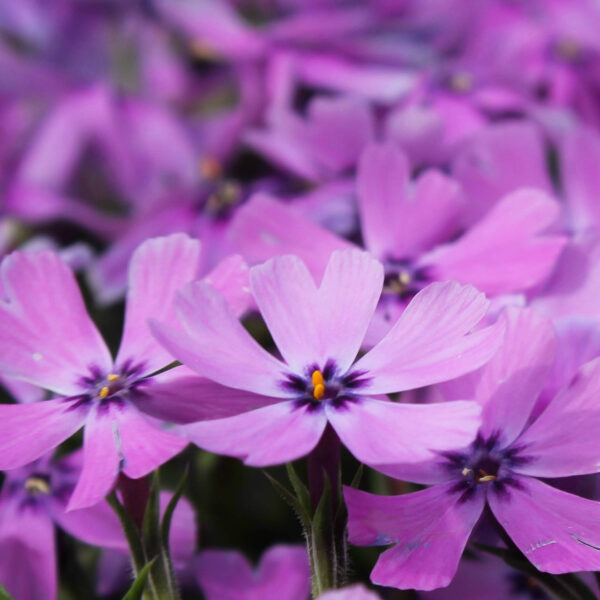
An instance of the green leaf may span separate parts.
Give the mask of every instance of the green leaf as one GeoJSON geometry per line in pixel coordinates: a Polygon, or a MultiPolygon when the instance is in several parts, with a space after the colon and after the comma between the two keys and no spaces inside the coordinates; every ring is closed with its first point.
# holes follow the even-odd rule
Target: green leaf
{"type": "Polygon", "coordinates": [[[160,520],[159,511],[159,494],[160,484],[158,470],[152,474],[152,483],[144,515],[142,529],[142,541],[144,550],[147,556],[155,556],[159,554],[160,550],[160,533],[159,524],[160,520]]]}
{"type": "Polygon", "coordinates": [[[188,480],[189,469],[187,466],[179,484],[167,506],[162,521],[160,530],[161,546],[168,549],[169,547],[169,536],[172,519],[175,510],[182,495],[188,480]]]}
{"type": "Polygon", "coordinates": [[[324,591],[331,588],[334,583],[333,579],[336,572],[336,568],[330,564],[331,559],[330,552],[334,547],[332,535],[331,485],[328,478],[325,476],[325,483],[322,495],[316,508],[311,529],[312,553],[313,596],[316,598],[324,591]]]}
{"type": "Polygon", "coordinates": [[[312,509],[311,507],[310,494],[308,489],[297,474],[292,463],[286,463],[287,474],[295,492],[298,500],[302,505],[308,514],[310,514],[312,509]]]}
{"type": "Polygon", "coordinates": [[[8,592],[5,587],[1,584],[0,585],[0,600],[14,600],[14,599],[8,592]]]}
{"type": "MultiPolygon", "coordinates": [[[[122,600],[141,600],[149,573],[156,559],[156,556],[141,569],[131,587],[123,597],[122,600]]],[[[4,600],[1,595],[0,600],[4,600]]]]}
{"type": "Polygon", "coordinates": [[[264,474],[284,501],[291,507],[298,517],[301,523],[305,537],[308,539],[311,533],[311,517],[308,511],[304,507],[302,503],[283,485],[265,471],[263,471],[264,474]]]}
{"type": "Polygon", "coordinates": [[[118,499],[114,491],[107,496],[107,501],[118,517],[129,546],[134,573],[137,577],[144,566],[146,562],[143,547],[138,528],[118,499]]]}

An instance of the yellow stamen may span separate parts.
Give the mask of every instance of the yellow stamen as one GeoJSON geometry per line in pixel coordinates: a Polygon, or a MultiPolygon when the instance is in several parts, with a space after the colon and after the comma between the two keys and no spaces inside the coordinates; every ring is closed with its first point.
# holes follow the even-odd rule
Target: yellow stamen
{"type": "Polygon", "coordinates": [[[108,396],[110,392],[109,387],[105,386],[103,387],[102,387],[99,394],[100,398],[105,398],[108,396]]]}
{"type": "Polygon", "coordinates": [[[494,481],[497,477],[494,475],[488,475],[484,470],[480,469],[479,469],[479,471],[481,475],[477,480],[478,483],[482,483],[494,481]]]}
{"type": "Polygon", "coordinates": [[[200,173],[204,178],[212,180],[216,179],[221,176],[222,172],[222,166],[220,162],[215,158],[211,156],[207,156],[200,159],[199,164],[200,173]]]}
{"type": "Polygon", "coordinates": [[[473,78],[469,73],[465,72],[460,72],[453,75],[450,80],[450,86],[454,91],[459,92],[466,92],[470,91],[473,86],[473,78]]]}
{"type": "Polygon", "coordinates": [[[25,482],[24,486],[26,491],[32,494],[49,494],[51,490],[49,485],[47,481],[40,477],[29,477],[25,482]]]}
{"type": "Polygon", "coordinates": [[[190,45],[190,51],[195,58],[202,60],[211,61],[217,59],[219,53],[210,44],[202,40],[194,40],[190,45]]]}
{"type": "Polygon", "coordinates": [[[463,467],[462,474],[463,476],[467,476],[471,471],[471,469],[467,467],[465,467],[464,469],[463,467]]]}
{"type": "Polygon", "coordinates": [[[313,392],[313,396],[316,400],[320,400],[324,397],[325,391],[324,379],[322,374],[319,370],[315,370],[312,374],[311,379],[314,387],[313,392]]]}
{"type": "Polygon", "coordinates": [[[113,382],[118,380],[119,379],[119,375],[117,374],[108,374],[107,377],[108,381],[113,382]]]}
{"type": "Polygon", "coordinates": [[[398,276],[398,280],[402,286],[406,286],[411,282],[411,278],[409,273],[405,272],[401,272],[398,276]]]}

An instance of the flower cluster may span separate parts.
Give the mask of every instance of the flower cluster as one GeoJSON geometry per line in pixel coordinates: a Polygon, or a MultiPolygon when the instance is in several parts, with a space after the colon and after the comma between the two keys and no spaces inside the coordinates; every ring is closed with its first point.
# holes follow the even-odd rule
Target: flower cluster
{"type": "Polygon", "coordinates": [[[533,597],[587,600],[600,594],[600,442],[600,79],[600,4],[592,0],[22,0],[0,2],[0,132],[0,597],[24,600],[95,597],[158,600],[244,600],[356,600],[403,597],[400,589],[425,600],[533,597]],[[291,506],[300,522],[286,523],[279,496],[291,506]]]}

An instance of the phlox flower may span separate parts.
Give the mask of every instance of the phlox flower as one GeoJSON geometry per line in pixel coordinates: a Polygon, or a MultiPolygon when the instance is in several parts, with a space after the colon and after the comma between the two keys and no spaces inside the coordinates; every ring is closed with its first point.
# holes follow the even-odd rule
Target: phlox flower
{"type": "MultiPolygon", "coordinates": [[[[84,455],[82,472],[69,503],[69,509],[90,506],[101,500],[111,489],[120,470],[131,478],[143,477],[177,454],[187,444],[184,439],[163,430],[159,423],[143,414],[160,414],[164,404],[191,397],[193,402],[198,392],[186,378],[184,371],[175,370],[150,378],[151,374],[171,363],[173,358],[151,338],[146,322],[150,315],[172,321],[171,299],[178,288],[197,277],[201,251],[200,243],[179,234],[147,241],[137,251],[130,264],[128,297],[121,345],[114,360],[87,312],[72,272],[57,254],[50,252],[29,253],[15,252],[4,259],[0,268],[1,275],[0,326],[3,332],[0,341],[0,372],[3,376],[20,379],[51,391],[58,397],[45,401],[26,404],[0,406],[0,468],[5,470],[23,466],[50,451],[83,427],[84,431],[84,455]]],[[[207,279],[238,296],[237,301],[242,303],[245,267],[238,257],[233,257],[207,279]]]]}
{"type": "Polygon", "coordinates": [[[262,467],[301,458],[315,447],[329,422],[347,448],[362,462],[416,462],[432,456],[432,451],[457,447],[470,441],[478,426],[478,410],[473,402],[456,402],[418,406],[392,402],[382,395],[426,385],[459,376],[487,362],[502,341],[502,327],[490,327],[471,332],[487,312],[488,302],[476,289],[453,282],[432,284],[418,294],[386,337],[366,355],[355,361],[382,290],[383,265],[363,251],[334,251],[318,288],[305,264],[295,256],[282,256],[250,269],[250,290],[282,357],[282,361],[259,346],[243,327],[221,294],[203,282],[186,286],[175,301],[181,329],[151,321],[155,335],[174,356],[185,365],[215,383],[214,392],[206,391],[207,397],[218,396],[225,405],[236,401],[239,414],[226,418],[208,420],[186,426],[187,435],[194,443],[210,451],[242,458],[246,464],[262,467]]]}
{"type": "Polygon", "coordinates": [[[395,545],[380,556],[370,578],[376,583],[401,588],[429,590],[448,585],[454,576],[463,550],[486,505],[516,545],[538,570],[553,573],[600,569],[600,527],[600,504],[557,489],[538,479],[598,472],[597,428],[600,417],[597,402],[600,385],[600,361],[587,362],[570,385],[562,389],[539,416],[533,421],[532,413],[554,361],[556,340],[551,322],[530,309],[508,308],[499,319],[507,325],[505,344],[484,368],[466,377],[465,390],[475,387],[474,398],[483,405],[482,424],[475,441],[461,451],[441,452],[437,459],[421,465],[377,467],[390,475],[433,486],[421,491],[400,496],[379,496],[348,488],[344,491],[349,513],[349,541],[359,545],[395,545]]]}
{"type": "Polygon", "coordinates": [[[81,451],[53,462],[46,456],[26,466],[6,473],[0,496],[0,581],[14,597],[20,600],[55,599],[57,595],[57,577],[55,525],[86,543],[114,550],[126,551],[127,544],[116,516],[106,503],[100,503],[90,508],[67,512],[66,507],[70,495],[77,481],[82,461],[81,451]]]}
{"type": "Polygon", "coordinates": [[[225,550],[207,550],[201,553],[196,562],[196,576],[198,584],[208,600],[275,600],[279,599],[292,600],[306,600],[310,590],[310,571],[306,549],[300,546],[277,545],[272,547],[264,553],[255,570],[240,552],[225,550]]]}
{"type": "Polygon", "coordinates": [[[319,600],[379,600],[380,596],[361,585],[354,585],[335,590],[331,590],[324,593],[319,596],[319,600]]]}
{"type": "MultiPolygon", "coordinates": [[[[530,290],[549,275],[566,242],[566,237],[547,232],[560,214],[560,205],[542,191],[531,188],[518,189],[498,201],[482,219],[462,232],[466,210],[460,187],[455,181],[436,170],[427,170],[411,183],[409,164],[404,154],[390,144],[372,144],[362,153],[357,176],[358,204],[362,237],[366,248],[383,263],[385,270],[384,291],[367,339],[371,343],[381,338],[405,308],[408,300],[432,281],[456,280],[464,284],[471,283],[484,292],[493,296],[530,290]]],[[[294,252],[303,258],[317,277],[323,272],[328,257],[333,250],[352,247],[351,243],[335,236],[298,215],[295,211],[261,194],[241,208],[234,220],[231,231],[237,242],[236,248],[251,264],[281,252],[294,252]]]]}

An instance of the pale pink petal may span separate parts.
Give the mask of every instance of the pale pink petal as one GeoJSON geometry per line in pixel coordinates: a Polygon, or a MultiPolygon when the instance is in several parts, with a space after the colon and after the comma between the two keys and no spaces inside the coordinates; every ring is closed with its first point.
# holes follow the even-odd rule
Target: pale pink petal
{"type": "Polygon", "coordinates": [[[171,356],[155,339],[149,330],[147,322],[149,318],[153,318],[169,326],[174,326],[177,322],[174,309],[174,300],[176,292],[185,284],[199,277],[201,244],[184,234],[175,234],[170,236],[151,239],[143,243],[135,252],[129,265],[129,277],[124,330],[120,348],[115,361],[117,365],[130,361],[136,364],[143,363],[143,372],[147,374],[157,370],[172,362],[171,356]]]}
{"type": "Polygon", "coordinates": [[[553,363],[557,346],[554,328],[552,322],[531,309],[508,308],[500,316],[499,323],[503,323],[506,328],[504,343],[493,357],[483,368],[474,392],[474,397],[483,407],[482,424],[481,433],[485,439],[500,431],[502,444],[508,446],[514,441],[524,428],[543,388],[553,363]]]}
{"type": "Polygon", "coordinates": [[[318,291],[318,307],[317,312],[320,316],[318,331],[321,343],[321,355],[327,359],[334,359],[341,372],[345,372],[353,362],[361,346],[380,297],[383,284],[383,266],[367,253],[355,250],[333,251],[318,291]]]}
{"type": "Polygon", "coordinates": [[[475,402],[461,401],[419,405],[407,404],[363,398],[355,401],[348,401],[340,408],[330,405],[325,406],[328,419],[344,444],[359,461],[372,465],[400,463],[418,463],[436,458],[438,452],[467,446],[474,438],[480,424],[480,408],[475,402]]]}
{"type": "Polygon", "coordinates": [[[508,195],[495,205],[482,220],[455,242],[439,247],[420,258],[419,264],[430,269],[433,277],[439,280],[453,279],[463,283],[470,283],[488,294],[508,293],[528,289],[543,281],[551,272],[566,243],[566,238],[559,235],[542,234],[558,217],[561,206],[544,193],[533,189],[521,189],[508,195]]]}
{"type": "Polygon", "coordinates": [[[358,168],[357,178],[358,204],[360,212],[362,231],[366,247],[381,260],[392,257],[402,258],[396,255],[396,249],[401,237],[403,212],[401,207],[406,200],[410,173],[408,161],[405,155],[392,144],[378,145],[373,143],[366,148],[361,157],[358,168]]]}
{"type": "Polygon", "coordinates": [[[110,493],[117,479],[120,466],[119,444],[117,423],[112,413],[114,409],[109,406],[96,407],[89,413],[84,430],[83,467],[76,486],[71,496],[66,511],[91,507],[100,502],[110,493]]]}
{"type": "Polygon", "coordinates": [[[297,373],[303,373],[308,365],[323,363],[324,358],[322,351],[319,312],[320,308],[318,291],[314,281],[305,264],[297,256],[282,256],[250,269],[250,284],[253,296],[271,334],[286,363],[297,373]]]}
{"type": "Polygon", "coordinates": [[[311,405],[297,406],[294,401],[286,401],[228,418],[202,422],[181,427],[193,443],[210,452],[232,456],[243,459],[245,464],[253,466],[268,466],[285,463],[304,456],[316,446],[325,428],[327,421],[324,411],[319,408],[315,409],[311,405]]]}
{"type": "Polygon", "coordinates": [[[374,592],[369,590],[362,585],[358,584],[326,592],[318,596],[319,600],[380,600],[380,597],[374,592]]]}
{"type": "Polygon", "coordinates": [[[317,281],[322,277],[331,253],[337,249],[352,248],[356,246],[338,237],[306,218],[301,211],[262,194],[257,194],[237,211],[231,223],[229,232],[236,251],[240,252],[251,265],[282,254],[293,254],[299,256],[306,264],[317,281]]]}
{"type": "Polygon", "coordinates": [[[19,467],[29,463],[51,451],[81,428],[86,419],[86,408],[73,408],[72,404],[62,399],[55,399],[36,403],[15,405],[0,404],[0,469],[4,470],[19,467]]]}
{"type": "Polygon", "coordinates": [[[139,478],[153,471],[183,450],[188,443],[187,440],[162,430],[153,424],[133,407],[127,406],[114,411],[115,417],[118,424],[118,436],[121,459],[121,469],[129,478],[139,478]]]}
{"type": "Polygon", "coordinates": [[[219,262],[215,268],[202,279],[210,284],[222,294],[237,315],[242,315],[250,306],[251,300],[248,277],[248,267],[243,258],[239,255],[232,255],[219,262]]]}
{"type": "Polygon", "coordinates": [[[6,376],[18,378],[65,395],[74,395],[81,391],[80,377],[88,375],[90,366],[107,371],[112,363],[110,354],[101,336],[88,315],[73,273],[55,252],[45,251],[32,253],[15,252],[4,259],[1,266],[1,278],[2,298],[0,302],[0,371],[6,376]]]}
{"type": "Polygon", "coordinates": [[[600,359],[596,359],[581,368],[572,384],[552,400],[535,422],[517,439],[516,445],[523,448],[520,454],[531,459],[514,468],[520,472],[529,475],[544,477],[559,477],[598,472],[600,468],[600,448],[598,444],[598,429],[600,425],[600,409],[598,405],[600,394],[600,359]]]}
{"type": "Polygon", "coordinates": [[[239,321],[221,294],[204,281],[187,285],[177,296],[176,309],[185,331],[176,330],[151,321],[151,328],[155,336],[171,353],[173,357],[201,375],[229,387],[246,390],[260,394],[278,397],[285,397],[291,395],[283,386],[286,370],[285,366],[255,342],[239,321]]]}
{"type": "Polygon", "coordinates": [[[430,590],[448,585],[456,572],[463,551],[472,530],[479,518],[484,506],[485,498],[484,494],[477,494],[465,501],[452,490],[454,483],[431,487],[419,492],[398,496],[378,496],[346,487],[344,492],[349,514],[349,541],[358,545],[396,545],[380,555],[370,578],[375,584],[406,589],[430,590]]]}
{"type": "Polygon", "coordinates": [[[384,339],[354,365],[353,372],[367,372],[369,379],[365,388],[369,394],[390,393],[420,387],[462,375],[485,364],[497,350],[503,339],[503,325],[496,325],[472,332],[477,323],[484,317],[489,304],[484,295],[471,286],[462,286],[455,282],[435,282],[417,294],[384,339]]]}
{"type": "Polygon", "coordinates": [[[489,504],[495,516],[525,556],[540,571],[559,574],[576,571],[595,571],[600,569],[600,506],[598,502],[579,497],[551,487],[535,479],[522,477],[517,479],[518,487],[511,486],[504,494],[491,493],[487,496],[489,504]]]}

